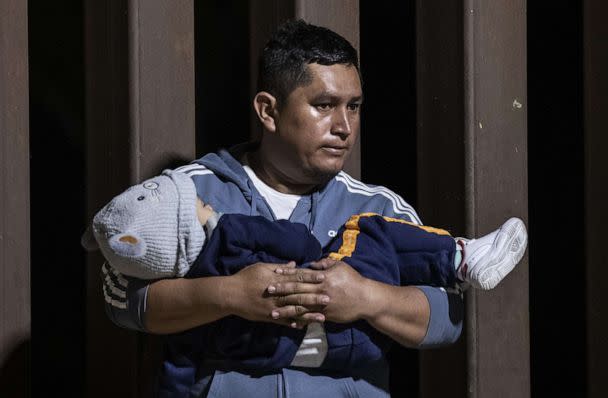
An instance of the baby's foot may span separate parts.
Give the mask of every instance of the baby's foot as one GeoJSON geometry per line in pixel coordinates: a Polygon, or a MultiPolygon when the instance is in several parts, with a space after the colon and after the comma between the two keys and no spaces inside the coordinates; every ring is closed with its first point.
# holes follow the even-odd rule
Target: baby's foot
{"type": "Polygon", "coordinates": [[[458,278],[479,289],[488,290],[493,288],[519,263],[525,252],[527,244],[527,232],[523,221],[518,218],[510,218],[499,229],[487,235],[477,239],[469,240],[457,238],[457,243],[463,247],[463,258],[460,265],[457,269],[458,278]]]}

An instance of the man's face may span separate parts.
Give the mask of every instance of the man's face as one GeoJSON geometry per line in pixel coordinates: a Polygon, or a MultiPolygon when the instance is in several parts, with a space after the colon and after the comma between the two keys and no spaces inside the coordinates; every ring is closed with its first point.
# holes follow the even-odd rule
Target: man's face
{"type": "Polygon", "coordinates": [[[308,71],[313,79],[310,84],[296,88],[279,107],[275,118],[276,132],[275,136],[278,147],[277,160],[280,160],[280,167],[285,175],[299,183],[321,183],[332,177],[341,170],[358,136],[360,125],[360,110],[362,99],[362,89],[357,69],[353,66],[347,66],[338,64],[327,66],[316,64],[308,64],[308,71]]]}

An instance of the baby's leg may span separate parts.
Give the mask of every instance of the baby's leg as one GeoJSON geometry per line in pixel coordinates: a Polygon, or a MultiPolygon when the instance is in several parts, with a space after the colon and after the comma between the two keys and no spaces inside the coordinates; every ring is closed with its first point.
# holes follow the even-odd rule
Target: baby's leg
{"type": "Polygon", "coordinates": [[[447,231],[374,214],[354,215],[340,231],[337,238],[332,242],[326,251],[331,258],[345,261],[367,278],[397,285],[418,285],[425,284],[443,287],[452,287],[461,282],[468,282],[474,287],[486,290],[493,288],[508,274],[521,259],[525,251],[527,243],[527,234],[525,226],[521,220],[514,218],[510,219],[497,230],[479,239],[469,240],[462,238],[452,238],[447,231]]]}
{"type": "Polygon", "coordinates": [[[456,273],[455,258],[457,251],[456,242],[447,231],[430,227],[417,225],[403,220],[380,216],[375,214],[354,215],[340,231],[336,239],[330,244],[328,252],[331,258],[344,261],[368,278],[395,285],[427,285],[451,287],[458,282],[456,273]]]}

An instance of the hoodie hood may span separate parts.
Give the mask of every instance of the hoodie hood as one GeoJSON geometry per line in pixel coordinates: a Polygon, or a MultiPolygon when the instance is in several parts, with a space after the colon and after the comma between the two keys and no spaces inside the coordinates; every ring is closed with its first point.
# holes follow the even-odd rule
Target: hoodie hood
{"type": "MultiPolygon", "coordinates": [[[[250,142],[237,145],[227,150],[223,148],[216,153],[208,154],[192,163],[188,172],[194,180],[200,197],[204,200],[209,199],[213,208],[221,213],[235,213],[256,216],[262,216],[271,220],[277,220],[266,201],[253,184],[239,160],[248,152],[253,152],[259,147],[259,143],[250,142]],[[192,172],[192,167],[198,164],[201,170],[192,172]],[[214,192],[210,197],[206,192],[214,192]],[[211,171],[214,177],[210,177],[211,171]]],[[[331,238],[334,231],[353,214],[354,208],[350,205],[343,202],[353,197],[343,195],[345,191],[343,184],[333,178],[318,190],[301,198],[288,221],[303,223],[324,244],[331,238]],[[337,202],[341,205],[336,207],[337,202]]],[[[357,201],[353,205],[357,206],[357,201]]]]}
{"type": "MultiPolygon", "coordinates": [[[[217,154],[213,153],[207,155],[194,162],[204,166],[224,181],[229,181],[237,185],[241,191],[243,196],[247,199],[251,206],[249,215],[262,215],[272,219],[277,219],[263,197],[255,187],[238,159],[241,159],[245,153],[256,151],[260,144],[256,142],[248,142],[233,147],[228,150],[224,149],[219,150],[217,154]]],[[[303,195],[298,205],[293,214],[296,221],[301,222],[306,218],[309,229],[312,231],[315,225],[317,204],[326,194],[331,189],[331,185],[336,183],[333,178],[319,190],[307,195],[303,195]],[[310,216],[303,217],[305,212],[310,214],[310,216]]]]}
{"type": "Polygon", "coordinates": [[[237,185],[246,196],[251,197],[251,188],[249,182],[249,178],[247,174],[239,160],[246,152],[255,151],[259,145],[258,143],[244,143],[233,147],[228,150],[224,149],[220,149],[217,153],[210,153],[194,162],[204,166],[213,172],[217,176],[224,180],[230,181],[237,185]]]}

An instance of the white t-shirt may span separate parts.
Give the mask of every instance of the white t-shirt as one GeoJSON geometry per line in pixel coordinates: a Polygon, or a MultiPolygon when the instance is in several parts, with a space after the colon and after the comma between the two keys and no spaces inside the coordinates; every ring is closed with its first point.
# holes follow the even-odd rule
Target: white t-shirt
{"type": "MultiPolygon", "coordinates": [[[[307,328],[306,334],[291,364],[292,366],[307,367],[319,367],[325,359],[327,352],[327,341],[324,326],[320,323],[310,323],[307,328]]],[[[278,220],[283,219],[288,220],[302,195],[288,194],[282,193],[272,188],[259,179],[249,165],[245,164],[243,167],[256,188],[264,198],[272,210],[278,220]]]]}
{"type": "Polygon", "coordinates": [[[282,193],[270,187],[260,179],[259,179],[250,166],[244,164],[244,168],[256,188],[264,198],[269,205],[278,220],[288,220],[301,197],[301,195],[289,194],[282,193]]]}

